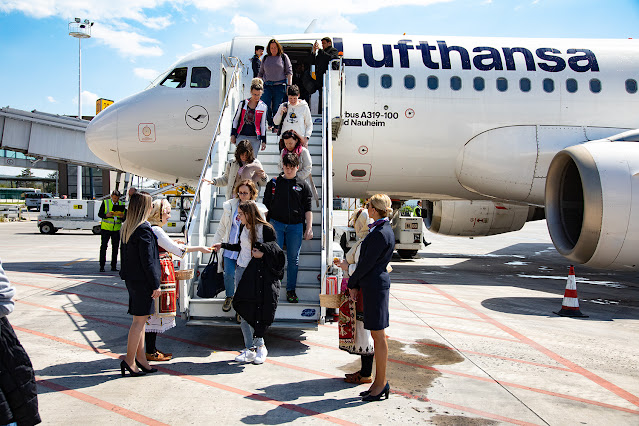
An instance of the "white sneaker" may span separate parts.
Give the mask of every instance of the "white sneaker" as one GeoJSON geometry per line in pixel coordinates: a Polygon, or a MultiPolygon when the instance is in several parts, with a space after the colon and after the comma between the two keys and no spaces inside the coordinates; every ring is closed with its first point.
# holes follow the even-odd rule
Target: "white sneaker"
{"type": "Polygon", "coordinates": [[[255,364],[262,364],[265,362],[268,352],[268,351],[265,345],[263,345],[257,348],[257,349],[255,358],[253,362],[255,364]]]}
{"type": "Polygon", "coordinates": [[[235,361],[240,362],[253,362],[256,358],[256,352],[250,349],[243,349],[239,355],[235,357],[235,361]]]}

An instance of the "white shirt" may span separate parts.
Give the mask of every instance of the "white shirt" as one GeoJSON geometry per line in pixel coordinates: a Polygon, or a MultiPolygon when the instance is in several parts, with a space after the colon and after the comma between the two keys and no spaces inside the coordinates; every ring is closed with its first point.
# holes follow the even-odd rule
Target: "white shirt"
{"type": "Polygon", "coordinates": [[[182,258],[186,252],[185,246],[177,243],[171,239],[161,227],[153,225],[152,230],[157,238],[158,246],[170,253],[182,258]]]}
{"type": "MultiPolygon", "coordinates": [[[[252,249],[248,227],[244,226],[241,234],[240,235],[240,243],[241,249],[237,259],[237,265],[241,267],[247,267],[252,257],[252,249]]],[[[256,228],[256,232],[257,236],[256,241],[260,242],[264,242],[263,237],[263,225],[257,223],[256,228]]]]}

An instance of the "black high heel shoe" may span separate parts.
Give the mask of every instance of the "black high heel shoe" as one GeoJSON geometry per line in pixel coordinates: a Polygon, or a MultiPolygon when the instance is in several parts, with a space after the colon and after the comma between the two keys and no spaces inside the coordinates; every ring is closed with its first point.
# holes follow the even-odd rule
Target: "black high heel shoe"
{"type": "Polygon", "coordinates": [[[137,372],[134,372],[124,359],[122,360],[120,365],[121,369],[121,373],[122,377],[125,377],[126,372],[124,371],[129,371],[130,376],[135,377],[137,377],[145,375],[145,373],[141,371],[137,372]]]}
{"type": "Polygon", "coordinates": [[[159,370],[156,368],[146,369],[136,358],[136,365],[140,368],[143,373],[148,374],[157,372],[159,370]]]}
{"type": "Polygon", "coordinates": [[[361,393],[359,395],[363,397],[366,396],[370,394],[370,390],[366,390],[368,391],[359,392],[361,393]]]}
{"type": "Polygon", "coordinates": [[[375,395],[370,394],[370,393],[362,398],[362,401],[367,402],[369,402],[380,401],[383,395],[384,395],[386,399],[388,399],[390,391],[390,387],[388,381],[385,386],[381,392],[379,394],[375,395]]]}

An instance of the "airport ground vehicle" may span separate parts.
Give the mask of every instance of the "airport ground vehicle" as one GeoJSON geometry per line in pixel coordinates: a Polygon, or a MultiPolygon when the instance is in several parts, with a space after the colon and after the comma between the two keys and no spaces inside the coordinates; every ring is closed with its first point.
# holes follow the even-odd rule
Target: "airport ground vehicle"
{"type": "Polygon", "coordinates": [[[35,192],[24,192],[25,204],[27,210],[32,210],[41,211],[41,200],[46,199],[52,199],[53,195],[49,193],[35,192]]]}
{"type": "MultiPolygon", "coordinates": [[[[423,222],[421,217],[402,216],[398,210],[394,212],[391,222],[396,241],[395,250],[402,259],[408,259],[414,257],[422,247],[423,231],[423,222]]],[[[334,226],[334,242],[339,243],[342,249],[346,252],[354,245],[357,240],[354,227],[334,226]]]]}
{"type": "Polygon", "coordinates": [[[101,219],[97,216],[102,200],[49,199],[43,197],[41,212],[38,218],[38,226],[41,233],[46,234],[53,234],[60,229],[81,229],[90,230],[95,234],[99,234],[101,229],[100,225],[101,219]]]}

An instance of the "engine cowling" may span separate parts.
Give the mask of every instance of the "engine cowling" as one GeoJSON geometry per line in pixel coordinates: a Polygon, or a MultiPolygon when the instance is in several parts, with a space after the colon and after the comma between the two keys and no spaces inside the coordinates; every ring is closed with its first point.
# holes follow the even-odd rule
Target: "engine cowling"
{"type": "Polygon", "coordinates": [[[550,165],[547,177],[545,193],[545,203],[548,228],[555,247],[562,255],[575,262],[598,268],[619,269],[636,269],[639,264],[639,140],[636,133],[628,132],[608,140],[595,141],[566,148],[556,155],[550,165]]]}
{"type": "Polygon", "coordinates": [[[544,218],[538,216],[539,211],[534,207],[502,203],[490,201],[445,200],[430,202],[424,202],[425,210],[424,224],[432,232],[440,234],[455,236],[486,236],[520,230],[528,220],[534,220],[538,218],[544,218]]]}

